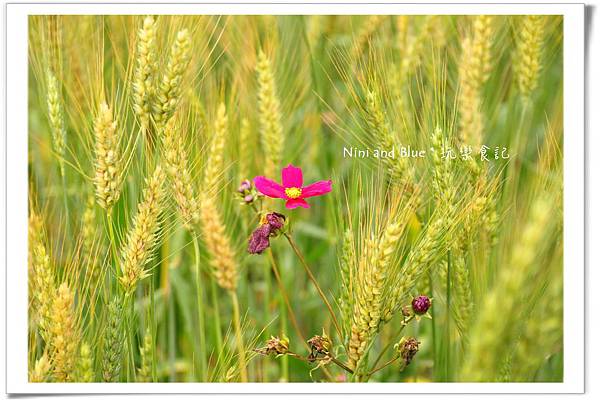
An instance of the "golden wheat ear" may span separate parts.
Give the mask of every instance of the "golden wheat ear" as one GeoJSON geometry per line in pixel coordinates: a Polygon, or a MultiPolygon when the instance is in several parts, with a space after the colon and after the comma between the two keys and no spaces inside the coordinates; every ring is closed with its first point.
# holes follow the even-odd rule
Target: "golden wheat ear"
{"type": "Polygon", "coordinates": [[[95,170],[94,181],[96,193],[96,198],[99,205],[106,210],[109,211],[119,198],[121,190],[122,179],[123,173],[119,145],[119,139],[117,133],[117,123],[113,118],[113,112],[106,102],[101,102],[98,113],[94,121],[95,151],[95,170]]]}
{"type": "Polygon", "coordinates": [[[153,17],[149,16],[143,19],[142,27],[139,29],[137,37],[137,49],[136,68],[132,86],[133,109],[139,120],[141,128],[144,132],[149,129],[152,109],[152,103],[154,99],[156,72],[157,74],[157,53],[156,36],[157,30],[156,23],[153,17]]]}
{"type": "Polygon", "coordinates": [[[135,288],[138,282],[148,276],[149,274],[145,267],[150,257],[157,242],[159,225],[160,225],[160,214],[163,210],[165,173],[160,165],[155,168],[151,176],[146,181],[146,187],[143,192],[143,199],[138,205],[137,212],[134,218],[132,226],[127,235],[127,239],[121,251],[122,263],[121,261],[122,274],[119,280],[121,284],[127,293],[131,293],[135,288]]]}
{"type": "Polygon", "coordinates": [[[188,157],[181,128],[177,124],[175,115],[167,122],[161,135],[163,146],[163,155],[165,162],[165,167],[171,186],[171,192],[176,202],[178,211],[184,226],[187,230],[193,230],[197,225],[199,221],[199,203],[197,199],[189,166],[188,157]]]}
{"type": "Polygon", "coordinates": [[[263,50],[259,51],[256,67],[259,88],[258,93],[258,100],[260,131],[261,142],[265,158],[265,165],[264,174],[269,177],[274,177],[281,165],[284,141],[280,103],[277,93],[275,80],[271,62],[263,50]]]}

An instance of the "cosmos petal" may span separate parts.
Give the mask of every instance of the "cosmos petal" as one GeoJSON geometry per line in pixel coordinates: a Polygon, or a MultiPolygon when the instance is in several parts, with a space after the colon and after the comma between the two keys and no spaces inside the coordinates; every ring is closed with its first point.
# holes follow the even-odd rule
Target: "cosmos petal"
{"type": "Polygon", "coordinates": [[[325,181],[318,181],[303,188],[302,189],[302,198],[306,198],[315,196],[319,196],[327,193],[331,191],[332,185],[332,180],[327,180],[325,181]]]}
{"type": "Polygon", "coordinates": [[[290,164],[282,170],[282,183],[285,188],[290,188],[292,187],[301,188],[303,184],[303,176],[302,169],[290,164]]]}
{"type": "Polygon", "coordinates": [[[293,209],[298,207],[309,208],[310,206],[304,199],[298,198],[296,199],[290,199],[286,201],[285,207],[288,209],[293,209]]]}
{"type": "Polygon", "coordinates": [[[279,184],[263,176],[258,176],[254,178],[254,183],[256,187],[260,192],[266,196],[273,198],[286,198],[284,188],[279,184]]]}

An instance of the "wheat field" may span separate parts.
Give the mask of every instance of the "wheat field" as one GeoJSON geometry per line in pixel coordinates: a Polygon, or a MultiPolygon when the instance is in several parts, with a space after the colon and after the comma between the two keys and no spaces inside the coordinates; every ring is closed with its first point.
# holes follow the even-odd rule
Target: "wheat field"
{"type": "Polygon", "coordinates": [[[562,153],[563,119],[562,18],[557,16],[317,16],[64,16],[31,16],[29,22],[29,295],[28,362],[30,382],[561,382],[563,378],[563,322],[562,153]]]}

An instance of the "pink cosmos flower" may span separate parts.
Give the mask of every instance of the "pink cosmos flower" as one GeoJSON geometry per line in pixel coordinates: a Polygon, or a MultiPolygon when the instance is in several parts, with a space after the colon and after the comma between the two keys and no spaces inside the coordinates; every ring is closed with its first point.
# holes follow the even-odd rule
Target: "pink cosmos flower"
{"type": "Polygon", "coordinates": [[[254,178],[254,183],[257,189],[263,194],[268,197],[286,199],[285,207],[289,209],[293,209],[297,207],[310,208],[309,204],[305,200],[306,198],[323,195],[331,191],[332,180],[318,181],[303,188],[303,176],[301,168],[296,167],[291,164],[282,170],[282,185],[263,176],[258,176],[254,178]]]}

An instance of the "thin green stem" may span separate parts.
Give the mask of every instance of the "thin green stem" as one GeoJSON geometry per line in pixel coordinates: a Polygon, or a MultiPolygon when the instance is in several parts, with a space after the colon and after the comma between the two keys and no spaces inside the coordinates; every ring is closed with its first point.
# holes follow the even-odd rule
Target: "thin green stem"
{"type": "Polygon", "coordinates": [[[393,358],[380,366],[375,368],[368,373],[367,372],[366,378],[367,382],[371,376],[375,373],[381,370],[390,365],[400,358],[399,354],[398,356],[393,357],[393,358]]]}
{"type": "Polygon", "coordinates": [[[299,259],[309,277],[309,278],[314,285],[317,291],[324,302],[328,310],[339,337],[339,338],[343,338],[342,332],[334,312],[327,298],[322,290],[319,285],[315,277],[300,251],[291,237],[288,233],[284,233],[284,234],[293,250],[299,259]]]}
{"type": "Polygon", "coordinates": [[[223,339],[221,329],[220,311],[218,298],[217,295],[218,290],[216,280],[211,279],[211,299],[213,310],[213,314],[215,334],[215,339],[217,346],[217,357],[216,368],[220,367],[221,360],[221,356],[223,352],[223,339]]]}
{"type": "Polygon", "coordinates": [[[208,378],[206,352],[206,339],[205,328],[204,313],[205,309],[203,299],[203,292],[201,280],[201,271],[199,262],[200,256],[197,235],[192,231],[191,233],[193,240],[195,263],[196,282],[197,304],[199,330],[200,354],[200,375],[203,381],[207,381],[208,378]]]}
{"type": "MultiPolygon", "coordinates": [[[[176,323],[175,304],[175,300],[171,293],[170,288],[169,289],[167,297],[168,307],[169,312],[167,317],[168,321],[168,357],[169,363],[170,381],[172,382],[176,381],[176,345],[175,341],[176,331],[176,323]]],[[[170,287],[170,282],[166,284],[170,287]]]]}
{"type": "Polygon", "coordinates": [[[61,170],[62,190],[63,200],[65,212],[66,236],[70,236],[70,225],[69,210],[68,199],[66,181],[64,170],[64,168],[61,164],[61,170]]]}
{"type": "Polygon", "coordinates": [[[151,350],[151,364],[152,382],[156,382],[157,380],[156,347],[156,338],[155,313],[155,279],[153,274],[150,278],[150,319],[149,326],[150,324],[151,342],[152,345],[151,350]]]}
{"type": "Polygon", "coordinates": [[[239,304],[237,294],[235,291],[229,291],[231,296],[233,308],[233,323],[235,332],[237,349],[238,349],[238,357],[240,373],[241,382],[248,382],[248,378],[246,362],[245,350],[242,332],[241,330],[240,315],[239,304]]]}
{"type": "Polygon", "coordinates": [[[311,363],[317,361],[330,361],[334,363],[338,366],[346,371],[351,374],[354,374],[354,371],[352,369],[336,358],[329,354],[324,357],[320,358],[308,359],[308,358],[293,352],[288,352],[284,355],[288,355],[294,358],[302,361],[311,363]]]}
{"type": "Polygon", "coordinates": [[[446,305],[445,338],[446,343],[445,356],[445,381],[449,381],[450,369],[450,360],[451,346],[450,333],[451,301],[451,253],[452,252],[448,251],[447,256],[447,269],[446,292],[446,305]]]}
{"type": "MultiPolygon", "coordinates": [[[[433,303],[430,309],[430,313],[432,317],[431,321],[432,341],[432,359],[434,362],[434,372],[438,370],[437,361],[437,354],[436,349],[437,345],[436,340],[436,333],[435,316],[433,303]]],[[[429,272],[429,277],[430,293],[433,297],[433,274],[431,270],[429,272]]]]}
{"type": "Polygon", "coordinates": [[[395,334],[393,337],[393,341],[386,344],[380,352],[375,361],[373,365],[374,366],[376,366],[379,362],[385,353],[396,339],[398,338],[404,329],[408,324],[408,323],[414,319],[415,315],[411,313],[411,315],[403,320],[400,328],[395,334]]]}

